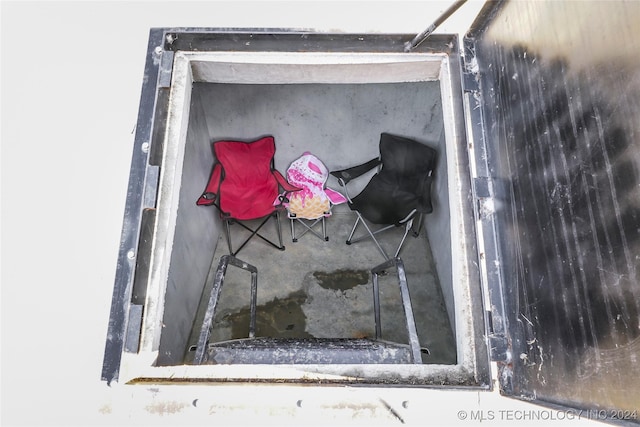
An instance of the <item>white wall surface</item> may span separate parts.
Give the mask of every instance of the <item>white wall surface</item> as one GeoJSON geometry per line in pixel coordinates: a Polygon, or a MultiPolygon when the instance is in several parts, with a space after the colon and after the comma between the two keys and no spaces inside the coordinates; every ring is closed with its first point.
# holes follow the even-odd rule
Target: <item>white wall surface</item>
{"type": "MultiPolygon", "coordinates": [[[[578,414],[560,412],[502,397],[495,392],[389,389],[320,388],[288,386],[266,387],[236,385],[157,388],[116,384],[111,387],[99,381],[122,223],[149,27],[238,27],[305,28],[323,31],[419,33],[430,24],[453,2],[449,1],[299,1],[295,2],[247,1],[109,1],[40,2],[22,1],[0,1],[2,73],[1,104],[2,253],[1,284],[1,425],[265,425],[399,424],[401,420],[410,425],[476,425],[482,415],[485,425],[513,425],[519,416],[519,425],[539,425],[530,418],[546,418],[546,425],[578,425],[578,414]]],[[[436,32],[464,32],[483,3],[471,0],[436,32]]]]}

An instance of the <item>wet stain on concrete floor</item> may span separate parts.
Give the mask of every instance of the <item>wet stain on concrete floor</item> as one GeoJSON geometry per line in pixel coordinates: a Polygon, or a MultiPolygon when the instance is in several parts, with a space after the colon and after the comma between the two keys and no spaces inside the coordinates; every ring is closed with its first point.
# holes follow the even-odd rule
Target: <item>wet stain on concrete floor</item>
{"type": "Polygon", "coordinates": [[[344,291],[354,288],[359,285],[363,285],[368,283],[370,274],[368,270],[342,269],[328,272],[319,271],[315,271],[313,275],[321,287],[325,289],[330,289],[344,291]]]}
{"type": "MultiPolygon", "coordinates": [[[[314,336],[305,331],[306,325],[306,316],[302,309],[307,297],[306,293],[300,291],[291,294],[284,298],[277,298],[264,304],[257,306],[256,317],[256,337],[301,338],[313,338],[314,336]]],[[[250,308],[247,306],[237,312],[226,315],[221,321],[230,325],[232,335],[231,339],[244,338],[248,337],[250,313],[250,308]]]]}

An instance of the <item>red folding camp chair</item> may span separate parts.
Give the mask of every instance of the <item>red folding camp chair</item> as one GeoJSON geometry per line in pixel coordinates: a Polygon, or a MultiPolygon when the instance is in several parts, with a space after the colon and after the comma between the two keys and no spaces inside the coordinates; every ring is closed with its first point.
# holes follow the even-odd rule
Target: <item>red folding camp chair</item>
{"type": "Polygon", "coordinates": [[[215,160],[210,178],[204,192],[197,201],[197,205],[213,205],[217,207],[226,228],[226,236],[230,254],[235,255],[256,235],[271,245],[283,251],[281,227],[278,213],[282,208],[283,195],[300,189],[289,184],[283,176],[274,166],[275,142],[273,136],[267,136],[254,141],[248,142],[221,140],[212,142],[215,160]],[[234,253],[232,245],[230,224],[238,224],[251,233],[234,253]],[[276,220],[278,245],[262,235],[259,231],[271,217],[276,220]],[[263,219],[256,227],[251,228],[246,221],[263,219]]]}

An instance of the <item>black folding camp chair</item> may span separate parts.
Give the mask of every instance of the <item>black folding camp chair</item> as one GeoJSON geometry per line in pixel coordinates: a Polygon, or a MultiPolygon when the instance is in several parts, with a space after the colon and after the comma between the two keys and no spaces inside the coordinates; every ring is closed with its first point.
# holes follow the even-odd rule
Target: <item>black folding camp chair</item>
{"type": "Polygon", "coordinates": [[[431,187],[436,160],[436,150],[415,140],[382,132],[379,144],[380,156],[360,165],[330,173],[337,178],[344,190],[350,209],[357,214],[357,219],[346,242],[348,245],[371,238],[385,259],[394,258],[398,256],[409,232],[412,228],[414,237],[419,235],[423,215],[432,212],[431,187]],[[404,234],[393,257],[389,257],[376,238],[377,234],[398,226],[405,226],[404,234]],[[378,171],[358,195],[351,198],[347,190],[347,185],[350,181],[363,175],[377,166],[378,171]],[[361,222],[368,234],[354,239],[354,233],[361,222]],[[383,227],[373,231],[367,222],[383,227]],[[416,217],[419,223],[414,227],[416,217]]]}

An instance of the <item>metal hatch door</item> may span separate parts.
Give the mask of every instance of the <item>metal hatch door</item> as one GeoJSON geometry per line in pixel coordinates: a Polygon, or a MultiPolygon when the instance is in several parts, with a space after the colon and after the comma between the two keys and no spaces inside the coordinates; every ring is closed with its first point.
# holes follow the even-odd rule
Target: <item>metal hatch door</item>
{"type": "Polygon", "coordinates": [[[640,423],[640,289],[638,285],[640,260],[640,58],[639,2],[548,2],[492,2],[487,4],[464,39],[463,80],[468,117],[477,221],[484,246],[480,248],[490,309],[492,358],[498,362],[501,393],[551,406],[573,408],[585,418],[614,423],[640,423]]]}

